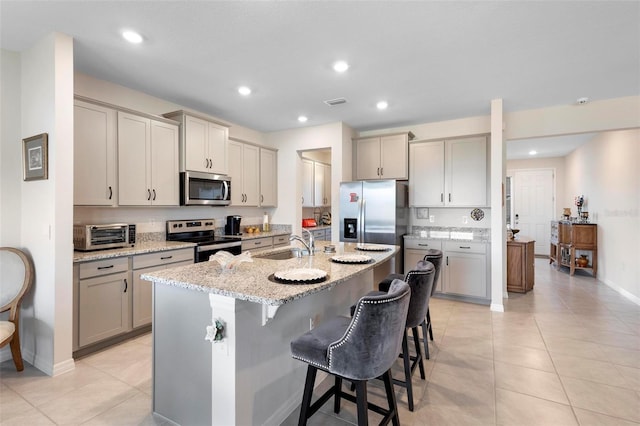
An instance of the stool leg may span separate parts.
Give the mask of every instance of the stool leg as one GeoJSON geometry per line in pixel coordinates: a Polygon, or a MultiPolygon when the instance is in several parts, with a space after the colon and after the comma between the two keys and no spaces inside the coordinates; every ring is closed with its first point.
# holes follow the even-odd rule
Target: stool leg
{"type": "Polygon", "coordinates": [[[423,332],[423,343],[425,351],[425,359],[430,359],[427,336],[427,326],[425,321],[421,324],[423,332]]]}
{"type": "Polygon", "coordinates": [[[358,426],[368,426],[368,410],[367,391],[366,380],[360,381],[355,381],[356,389],[357,412],[358,426]]]}
{"type": "Polygon", "coordinates": [[[398,412],[394,389],[393,388],[391,371],[389,370],[383,374],[383,378],[389,407],[389,411],[393,414],[391,418],[394,426],[398,426],[400,425],[398,412]]]}
{"type": "Polygon", "coordinates": [[[430,315],[430,311],[428,308],[427,315],[427,323],[429,334],[430,340],[433,341],[433,334],[431,320],[430,315]]]}
{"type": "Polygon", "coordinates": [[[403,360],[405,376],[405,381],[406,385],[409,410],[413,411],[414,407],[413,400],[413,395],[411,373],[410,357],[409,353],[407,332],[405,327],[403,340],[402,345],[403,356],[403,360]]]}
{"type": "Polygon", "coordinates": [[[341,398],[341,394],[342,378],[336,375],[335,378],[334,409],[334,413],[338,414],[340,411],[341,398]]]}
{"type": "Polygon", "coordinates": [[[415,346],[416,354],[416,360],[418,363],[421,379],[425,380],[426,377],[424,367],[423,360],[420,347],[420,341],[418,333],[418,328],[413,326],[412,330],[413,338],[415,346]]]}
{"type": "Polygon", "coordinates": [[[317,370],[314,366],[309,365],[308,367],[305,384],[302,403],[301,405],[298,426],[305,426],[309,417],[308,412],[310,407],[317,370]]]}

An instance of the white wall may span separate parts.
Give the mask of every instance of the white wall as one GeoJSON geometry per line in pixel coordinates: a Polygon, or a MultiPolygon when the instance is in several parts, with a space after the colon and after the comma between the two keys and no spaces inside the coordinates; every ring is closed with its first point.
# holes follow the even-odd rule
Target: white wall
{"type": "Polygon", "coordinates": [[[640,129],[602,133],[566,157],[566,172],[564,205],[570,205],[575,212],[573,197],[577,195],[585,195],[586,202],[583,210],[589,211],[591,221],[598,224],[598,279],[640,304],[640,129]]]}
{"type": "MultiPolygon", "coordinates": [[[[47,180],[20,182],[20,194],[14,207],[20,211],[21,220],[18,225],[20,240],[18,245],[26,249],[33,259],[35,267],[35,282],[31,292],[24,298],[22,319],[23,333],[21,337],[23,357],[45,373],[55,375],[73,368],[71,331],[72,327],[72,203],[73,173],[73,41],[68,36],[53,33],[47,36],[29,49],[21,53],[20,79],[14,82],[20,89],[21,96],[19,121],[9,125],[19,127],[20,138],[24,138],[42,133],[48,133],[49,175],[47,180]]],[[[12,150],[13,160],[21,164],[23,158],[12,150]]],[[[2,228],[11,224],[4,224],[4,217],[2,228]]]]}

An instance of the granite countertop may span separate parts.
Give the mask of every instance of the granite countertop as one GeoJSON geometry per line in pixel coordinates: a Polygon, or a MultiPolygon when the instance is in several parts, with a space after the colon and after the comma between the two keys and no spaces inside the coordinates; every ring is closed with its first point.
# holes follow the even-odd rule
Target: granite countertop
{"type": "Polygon", "coordinates": [[[490,243],[491,239],[490,229],[484,228],[471,228],[437,227],[414,228],[411,234],[407,234],[403,237],[406,239],[431,239],[455,241],[465,241],[490,243]]]}
{"type": "Polygon", "coordinates": [[[112,258],[141,254],[194,247],[194,243],[167,241],[146,241],[142,242],[136,243],[134,247],[129,247],[113,249],[84,252],[78,251],[74,251],[73,263],[77,263],[112,258]]]}
{"type": "Polygon", "coordinates": [[[356,243],[340,243],[336,245],[336,253],[328,254],[323,253],[323,247],[330,242],[318,242],[317,246],[318,252],[313,256],[306,256],[284,260],[261,259],[255,256],[262,254],[289,251],[290,247],[270,249],[253,254],[253,262],[243,262],[233,270],[225,270],[216,262],[204,262],[143,274],[141,278],[159,283],[192,290],[216,294],[267,305],[278,306],[317,292],[329,289],[342,282],[356,275],[371,269],[381,262],[385,261],[391,257],[399,250],[399,246],[388,246],[388,251],[360,251],[355,249],[356,243]],[[314,268],[328,272],[328,280],[314,284],[284,284],[273,282],[269,278],[273,273],[296,268],[314,268]],[[350,253],[365,254],[372,258],[374,262],[363,264],[340,264],[329,260],[333,255],[350,253]]]}

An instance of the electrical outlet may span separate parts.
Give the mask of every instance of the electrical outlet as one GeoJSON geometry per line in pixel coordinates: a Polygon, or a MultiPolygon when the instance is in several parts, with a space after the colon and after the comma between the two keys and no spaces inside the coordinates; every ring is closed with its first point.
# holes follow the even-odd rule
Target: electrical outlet
{"type": "Polygon", "coordinates": [[[467,224],[468,222],[468,218],[467,216],[463,216],[462,218],[462,222],[463,224],[467,224]]]}
{"type": "Polygon", "coordinates": [[[430,223],[434,223],[435,221],[435,217],[434,215],[430,215],[429,217],[429,221],[430,223]]]}

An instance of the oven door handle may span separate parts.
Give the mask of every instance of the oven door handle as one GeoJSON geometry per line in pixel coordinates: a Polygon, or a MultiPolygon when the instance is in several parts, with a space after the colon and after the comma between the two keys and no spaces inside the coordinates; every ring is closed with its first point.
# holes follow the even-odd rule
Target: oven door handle
{"type": "Polygon", "coordinates": [[[197,252],[209,251],[214,250],[222,249],[226,248],[239,247],[241,246],[241,242],[231,242],[227,243],[222,243],[209,245],[197,246],[197,252]]]}

